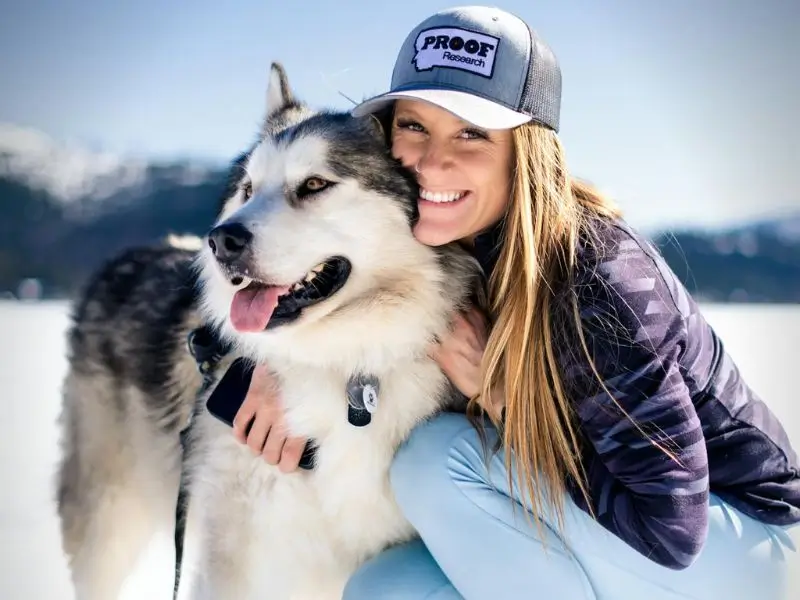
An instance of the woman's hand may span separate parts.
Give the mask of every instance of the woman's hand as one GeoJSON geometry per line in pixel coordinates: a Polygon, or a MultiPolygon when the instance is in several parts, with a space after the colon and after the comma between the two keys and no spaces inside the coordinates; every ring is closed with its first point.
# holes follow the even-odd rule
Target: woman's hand
{"type": "MultiPolygon", "coordinates": [[[[488,338],[488,322],[480,310],[473,306],[465,312],[456,314],[448,334],[438,343],[432,345],[430,355],[457,389],[468,398],[476,396],[482,388],[481,363],[488,338]]],[[[499,413],[503,403],[501,394],[494,394],[489,406],[483,406],[484,410],[499,413]]]]}
{"type": "Polygon", "coordinates": [[[234,435],[239,442],[247,445],[256,456],[260,454],[267,463],[278,466],[283,473],[294,471],[298,468],[307,440],[288,436],[285,421],[284,408],[280,400],[277,383],[266,365],[257,365],[254,370],[250,386],[245,399],[234,418],[233,427],[234,435]],[[245,433],[252,419],[253,423],[249,433],[245,433]]]}

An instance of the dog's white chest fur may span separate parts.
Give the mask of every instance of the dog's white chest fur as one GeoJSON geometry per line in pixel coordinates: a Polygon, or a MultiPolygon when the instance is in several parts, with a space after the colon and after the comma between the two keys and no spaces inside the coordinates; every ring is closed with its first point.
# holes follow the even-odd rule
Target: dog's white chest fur
{"type": "Polygon", "coordinates": [[[435,412],[444,390],[445,379],[431,361],[399,365],[380,379],[377,407],[368,425],[357,427],[347,421],[346,378],[339,373],[283,370],[281,397],[288,410],[288,418],[295,433],[318,441],[315,470],[283,474],[234,440],[231,429],[205,414],[197,423],[208,446],[199,450],[190,510],[194,512],[203,540],[200,565],[203,592],[194,598],[312,599],[340,598],[343,586],[356,567],[389,543],[410,539],[415,533],[397,507],[389,486],[389,470],[396,447],[425,415],[435,412]]]}

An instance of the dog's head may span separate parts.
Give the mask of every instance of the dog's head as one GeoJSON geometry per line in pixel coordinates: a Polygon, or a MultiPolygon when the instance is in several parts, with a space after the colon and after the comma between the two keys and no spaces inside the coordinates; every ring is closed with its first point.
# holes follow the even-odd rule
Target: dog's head
{"type": "Polygon", "coordinates": [[[416,216],[418,189],[414,179],[391,155],[379,123],[370,117],[357,118],[346,112],[310,112],[293,98],[283,70],[274,68],[269,87],[268,111],[263,135],[253,149],[240,159],[241,174],[199,257],[206,315],[230,336],[240,339],[278,335],[310,329],[331,318],[357,320],[359,312],[373,315],[405,295],[408,299],[421,277],[430,283],[441,277],[434,252],[416,241],[410,229],[416,216]]]}

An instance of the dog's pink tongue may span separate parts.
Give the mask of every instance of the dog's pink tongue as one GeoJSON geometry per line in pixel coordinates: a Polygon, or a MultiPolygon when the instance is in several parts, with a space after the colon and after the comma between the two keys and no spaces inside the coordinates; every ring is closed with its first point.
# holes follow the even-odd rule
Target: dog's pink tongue
{"type": "Polygon", "coordinates": [[[233,298],[230,310],[230,317],[233,327],[240,332],[259,332],[265,329],[278,302],[278,297],[289,288],[276,286],[252,286],[247,288],[237,291],[233,298]]]}

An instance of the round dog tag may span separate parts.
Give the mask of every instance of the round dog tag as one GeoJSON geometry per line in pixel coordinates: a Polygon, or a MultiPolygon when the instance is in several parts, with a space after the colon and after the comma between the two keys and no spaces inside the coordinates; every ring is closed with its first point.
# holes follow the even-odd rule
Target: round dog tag
{"type": "Polygon", "coordinates": [[[363,403],[367,411],[372,414],[376,411],[378,398],[377,396],[377,392],[371,384],[368,383],[363,386],[362,391],[362,397],[363,403]]]}
{"type": "Polygon", "coordinates": [[[370,375],[356,374],[351,377],[347,384],[346,392],[348,407],[347,417],[350,424],[359,427],[367,426],[371,421],[371,415],[376,411],[377,407],[379,391],[379,383],[376,377],[370,375]]]}

